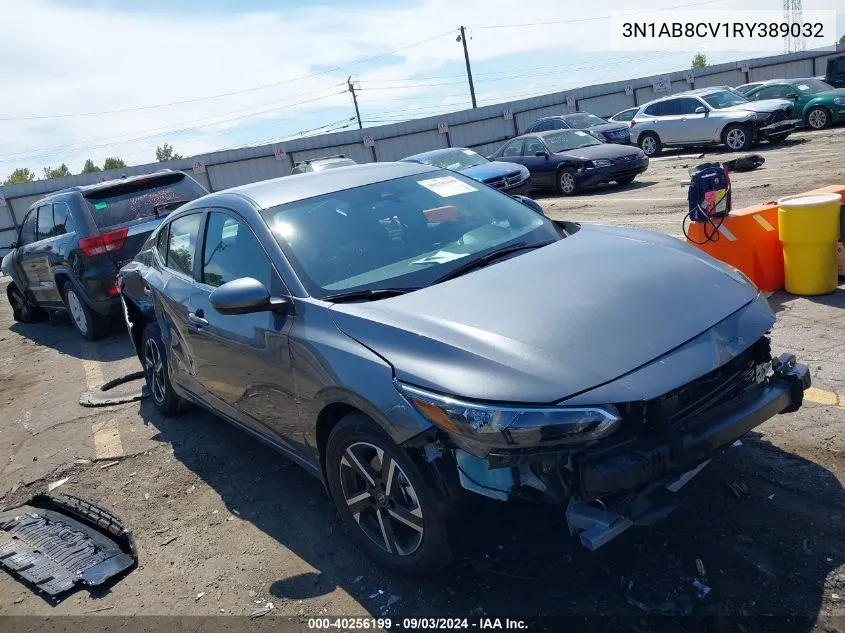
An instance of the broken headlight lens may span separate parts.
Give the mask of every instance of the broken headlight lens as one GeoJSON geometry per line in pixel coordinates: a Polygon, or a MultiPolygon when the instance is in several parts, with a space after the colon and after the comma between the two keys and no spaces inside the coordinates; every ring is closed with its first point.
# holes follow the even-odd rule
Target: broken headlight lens
{"type": "Polygon", "coordinates": [[[451,434],[465,436],[475,441],[496,444],[500,443],[526,445],[570,444],[581,443],[602,438],[610,434],[619,426],[621,419],[613,406],[589,407],[555,407],[509,406],[470,402],[430,392],[419,388],[397,383],[400,390],[412,406],[435,426],[451,434]]]}

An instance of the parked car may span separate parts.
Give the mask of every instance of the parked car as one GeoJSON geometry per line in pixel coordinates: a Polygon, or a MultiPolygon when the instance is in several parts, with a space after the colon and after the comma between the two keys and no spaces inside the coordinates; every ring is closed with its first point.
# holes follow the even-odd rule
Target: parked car
{"type": "Polygon", "coordinates": [[[634,116],[639,109],[639,107],[633,107],[619,112],[615,114],[608,119],[609,122],[617,122],[628,123],[634,116]]]}
{"type": "Polygon", "coordinates": [[[763,102],[752,102],[733,91],[720,88],[705,88],[685,92],[655,100],[644,105],[631,121],[632,142],[636,143],[648,156],[658,156],[664,146],[700,146],[724,144],[729,151],[747,151],[756,141],[765,140],[775,143],[784,141],[794,129],[798,121],[791,119],[792,103],[784,100],[771,100],[763,102]]]}
{"type": "MultiPolygon", "coordinates": [[[[673,494],[735,440],[777,413],[798,410],[810,381],[808,369],[788,354],[773,359],[766,333],[775,321],[765,299],[744,275],[672,237],[645,231],[549,220],[510,197],[458,173],[412,163],[383,163],[255,183],[213,194],[186,205],[152,234],[137,257],[121,271],[120,285],[129,331],[143,366],[154,407],[167,416],[187,402],[198,403],[273,446],[323,481],[351,537],[373,560],[395,571],[429,575],[448,565],[474,499],[529,500],[564,518],[589,549],[600,547],[633,524],[667,514],[675,502],[673,494]]],[[[519,512],[523,505],[502,502],[500,512],[519,512]]],[[[495,530],[495,514],[486,523],[495,530]]]]}
{"type": "Polygon", "coordinates": [[[592,114],[584,112],[577,112],[560,116],[552,116],[539,119],[533,123],[525,130],[525,134],[556,130],[571,129],[586,131],[601,141],[611,143],[626,144],[630,143],[630,132],[628,126],[613,122],[609,122],[592,114]]]}
{"type": "Polygon", "coordinates": [[[565,195],[573,195],[586,188],[614,181],[621,185],[627,185],[648,168],[649,160],[642,151],[634,147],[603,143],[586,132],[578,130],[562,130],[520,136],[506,143],[489,158],[493,160],[522,164],[531,172],[532,185],[536,187],[553,187],[565,195]]]}
{"type": "Polygon", "coordinates": [[[830,84],[814,78],[787,80],[777,80],[765,83],[748,93],[748,98],[753,101],[772,99],[786,99],[793,103],[795,117],[808,127],[816,130],[825,128],[832,124],[840,123],[845,121],[845,88],[833,88],[830,84]]]}
{"type": "Polygon", "coordinates": [[[840,56],[828,59],[826,66],[826,73],[823,79],[828,84],[836,88],[845,88],[845,55],[840,55],[840,56]]]}
{"type": "Polygon", "coordinates": [[[6,289],[15,321],[26,323],[45,319],[47,310],[68,312],[75,327],[85,339],[96,340],[109,334],[113,315],[120,312],[121,304],[115,283],[118,270],[135,256],[148,236],[169,213],[183,204],[207,194],[207,190],[184,172],[163,170],[156,173],[107,181],[93,185],[72,187],[47,196],[33,204],[22,222],[17,240],[2,261],[2,270],[12,278],[6,289]]]}
{"type": "Polygon", "coordinates": [[[513,194],[527,190],[530,178],[530,172],[525,166],[520,167],[508,162],[491,161],[470,149],[464,148],[445,148],[431,151],[403,158],[401,161],[425,164],[461,172],[469,177],[493,187],[513,194]]]}
{"type": "Polygon", "coordinates": [[[752,82],[750,83],[743,84],[734,88],[735,91],[743,95],[745,95],[753,89],[761,85],[766,82],[752,82]]]}
{"type": "Polygon", "coordinates": [[[305,160],[296,162],[290,173],[296,174],[312,172],[348,166],[357,164],[354,160],[349,158],[342,154],[305,160]]]}

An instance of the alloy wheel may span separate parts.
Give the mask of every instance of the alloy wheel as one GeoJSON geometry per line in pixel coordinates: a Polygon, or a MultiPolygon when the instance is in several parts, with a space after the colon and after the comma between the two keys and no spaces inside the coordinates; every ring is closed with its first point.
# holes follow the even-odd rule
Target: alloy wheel
{"type": "Polygon", "coordinates": [[[808,123],[810,127],[817,130],[825,127],[827,123],[827,116],[824,110],[818,108],[810,112],[808,116],[808,123]]]}
{"type": "Polygon", "coordinates": [[[560,174],[560,186],[562,191],[567,194],[575,192],[575,180],[573,174],[565,171],[560,174]]]}
{"type": "Polygon", "coordinates": [[[68,308],[76,326],[83,335],[88,332],[88,324],[84,309],[75,291],[73,290],[68,290],[66,297],[67,298],[68,308]]]}
{"type": "Polygon", "coordinates": [[[424,531],[423,515],[418,496],[406,474],[398,463],[383,449],[368,442],[357,442],[347,447],[340,462],[340,481],[345,502],[356,523],[372,542],[390,554],[407,556],[415,552],[422,542],[424,531]]]}
{"type": "Polygon", "coordinates": [[[652,156],[656,152],[657,148],[657,142],[654,137],[650,136],[646,136],[642,141],[641,149],[648,156],[652,156]]]}
{"type": "Polygon", "coordinates": [[[733,150],[739,150],[745,146],[747,138],[746,132],[742,129],[737,127],[728,131],[726,138],[726,145],[733,150]]]}
{"type": "Polygon", "coordinates": [[[166,391],[164,369],[162,356],[157,343],[154,339],[148,338],[145,345],[144,355],[145,363],[145,370],[147,373],[147,381],[152,392],[153,397],[157,403],[162,404],[164,403],[166,391]]]}

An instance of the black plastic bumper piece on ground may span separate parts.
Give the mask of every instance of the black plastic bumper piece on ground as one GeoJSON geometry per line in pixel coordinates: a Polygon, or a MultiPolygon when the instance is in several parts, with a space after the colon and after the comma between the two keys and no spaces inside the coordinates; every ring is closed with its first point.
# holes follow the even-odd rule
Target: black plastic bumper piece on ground
{"type": "Polygon", "coordinates": [[[770,380],[746,397],[711,409],[697,419],[685,423],[684,430],[668,441],[657,435],[634,446],[627,446],[620,453],[587,458],[581,468],[582,493],[587,499],[617,492],[636,489],[659,480],[673,473],[688,470],[702,461],[709,458],[741,436],[779,413],[794,411],[801,406],[804,390],[811,385],[808,366],[796,364],[794,356],[785,354],[774,361],[775,373],[770,380]]]}
{"type": "Polygon", "coordinates": [[[138,561],[131,534],[116,516],[94,504],[70,495],[38,495],[25,505],[0,513],[0,566],[15,574],[38,589],[52,596],[67,592],[79,584],[94,586],[99,585],[134,567],[138,561]]]}

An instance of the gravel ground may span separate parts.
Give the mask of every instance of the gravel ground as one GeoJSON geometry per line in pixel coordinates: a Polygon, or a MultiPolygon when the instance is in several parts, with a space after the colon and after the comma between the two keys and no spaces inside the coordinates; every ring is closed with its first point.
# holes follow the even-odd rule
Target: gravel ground
{"type": "MultiPolygon", "coordinates": [[[[132,527],[139,551],[139,567],[107,590],[77,590],[58,602],[48,601],[5,573],[0,573],[0,615],[89,615],[83,626],[126,626],[125,616],[217,615],[204,623],[238,622],[257,607],[272,601],[273,612],[258,623],[289,615],[303,631],[312,616],[426,616],[534,618],[540,616],[578,616],[566,623],[595,624],[603,630],[651,630],[668,622],[643,620],[650,614],[720,616],[727,630],[845,630],[845,581],[845,431],[845,365],[845,286],[832,295],[808,300],[779,293],[771,298],[779,319],[772,336],[776,352],[791,350],[811,365],[816,391],[800,412],[770,420],[711,465],[684,490],[682,506],[661,524],[631,531],[593,554],[572,545],[563,526],[530,511],[509,517],[483,504],[479,524],[465,527],[476,543],[474,563],[460,562],[436,579],[415,582],[394,577],[373,566],[353,547],[318,482],[274,452],[207,413],[195,409],[178,418],[161,419],[145,401],[104,408],[82,408],[77,400],[88,388],[139,369],[124,331],[98,343],[82,343],[62,316],[36,326],[14,324],[5,299],[0,304],[0,506],[12,507],[59,478],[70,477],[61,489],[110,507],[132,527]],[[742,628],[734,628],[735,617],[794,616],[794,620],[746,620],[742,628]],[[711,589],[702,597],[692,582],[698,577],[711,589]],[[743,484],[748,493],[734,494],[727,484],[743,484]]],[[[670,153],[628,188],[609,186],[574,198],[538,197],[552,217],[646,228],[678,235],[684,213],[686,166],[700,161],[679,157],[670,153]]],[[[845,180],[845,128],[799,135],[777,149],[760,148],[767,161],[763,169],[733,177],[735,208],[845,180]]],[[[79,620],[54,619],[52,631],[79,628],[79,620]]],[[[35,619],[7,620],[8,630],[32,627],[35,619]]],[[[673,631],[691,624],[687,619],[670,621],[673,631]]],[[[546,621],[549,630],[564,630],[561,622],[546,621]]]]}

